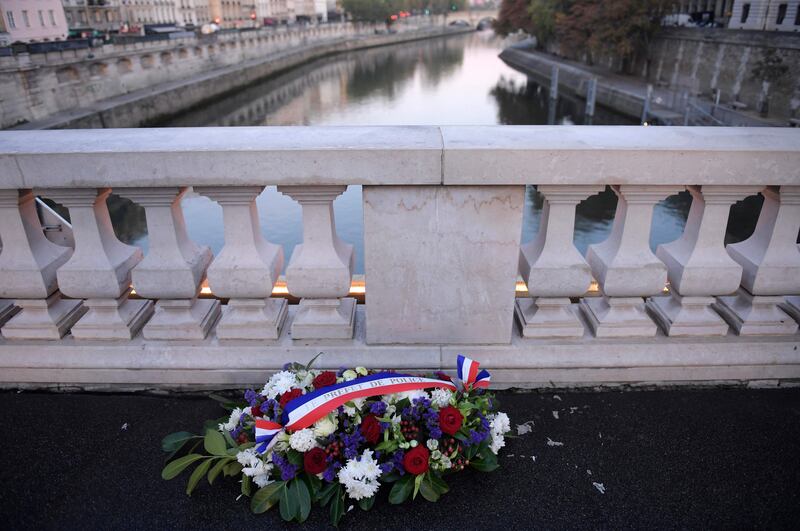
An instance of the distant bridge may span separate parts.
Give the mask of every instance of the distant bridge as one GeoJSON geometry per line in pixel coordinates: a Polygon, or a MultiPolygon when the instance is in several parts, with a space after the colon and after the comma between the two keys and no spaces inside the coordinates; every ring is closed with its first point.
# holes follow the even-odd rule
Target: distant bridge
{"type": "Polygon", "coordinates": [[[454,21],[462,20],[467,22],[472,26],[476,26],[481,21],[485,19],[489,20],[493,20],[497,19],[498,13],[498,9],[479,10],[473,9],[471,10],[466,10],[448,13],[447,18],[447,22],[448,24],[454,21]]]}

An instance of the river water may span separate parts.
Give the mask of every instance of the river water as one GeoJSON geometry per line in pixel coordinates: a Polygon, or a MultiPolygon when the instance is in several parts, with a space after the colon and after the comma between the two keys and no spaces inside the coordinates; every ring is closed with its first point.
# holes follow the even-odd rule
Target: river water
{"type": "MultiPolygon", "coordinates": [[[[526,76],[508,67],[497,57],[505,43],[488,32],[475,33],[346,53],[322,59],[242,90],[224,99],[171,120],[161,126],[380,125],[385,124],[443,125],[466,124],[548,124],[548,90],[528,81],[526,76]]],[[[286,258],[302,237],[301,211],[299,205],[270,186],[257,199],[262,230],[268,239],[284,246],[286,258]]],[[[617,199],[609,189],[581,203],[577,209],[574,242],[582,254],[590,244],[604,240],[610,231],[617,199]]],[[[221,207],[204,197],[189,195],[182,203],[191,239],[219,251],[224,243],[221,207]]],[[[338,234],[356,247],[356,273],[363,273],[363,218],[360,186],[352,186],[334,202],[338,234]]],[[[681,234],[691,200],[685,191],[656,205],[650,247],[676,239],[681,234]]],[[[109,204],[116,229],[121,240],[147,248],[146,225],[142,208],[115,197],[109,204]]],[[[533,187],[528,187],[521,241],[530,241],[537,232],[543,200],[533,187]]],[[[583,103],[562,98],[557,101],[554,124],[583,123],[583,103]]],[[[757,204],[741,211],[729,227],[728,241],[738,241],[752,232],[757,204]]],[[[598,107],[594,124],[633,125],[632,120],[598,107]]]]}

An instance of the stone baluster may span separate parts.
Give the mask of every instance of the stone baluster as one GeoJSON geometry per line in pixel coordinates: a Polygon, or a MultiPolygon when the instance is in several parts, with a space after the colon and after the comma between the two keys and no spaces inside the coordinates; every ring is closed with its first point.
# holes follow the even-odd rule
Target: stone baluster
{"type": "Polygon", "coordinates": [[[355,299],[347,297],[350,289],[354,257],[353,246],[342,241],[336,233],[333,200],[346,190],[346,186],[280,186],[278,190],[299,202],[302,208],[303,226],[303,243],[296,246],[292,254],[286,273],[288,291],[293,295],[302,298],[292,324],[291,332],[293,339],[315,339],[352,338],[356,307],[355,299]]]}
{"type": "Polygon", "coordinates": [[[111,192],[111,188],[70,188],[66,189],[49,189],[39,194],[50,198],[69,209],[72,228],[75,240],[75,251],[68,262],[59,268],[57,275],[61,292],[70,297],[86,299],[84,304],[89,310],[72,328],[71,334],[78,339],[96,340],[129,339],[135,336],[153,312],[153,301],[129,299],[131,288],[131,269],[142,260],[141,249],[120,242],[114,233],[106,201],[111,192]]]}
{"type": "Polygon", "coordinates": [[[284,260],[282,247],[264,239],[260,227],[256,202],[256,197],[264,190],[263,186],[248,187],[207,187],[195,188],[196,192],[209,197],[223,207],[225,245],[216,257],[207,272],[210,288],[216,296],[230,299],[216,328],[217,337],[221,339],[277,339],[287,315],[287,300],[270,298],[274,285],[282,271],[284,260]]]}
{"type": "Polygon", "coordinates": [[[660,294],[667,282],[667,267],[650,251],[649,240],[655,204],[680,190],[675,187],[654,185],[625,185],[611,187],[619,198],[610,236],[604,242],[588,246],[587,259],[602,291],[602,297],[584,299],[581,306],[590,326],[597,337],[647,337],[656,335],[657,327],[645,311],[644,297],[660,294]]]}
{"type": "MultiPolygon", "coordinates": [[[[0,238],[4,244],[0,256],[0,297],[16,299],[14,304],[20,311],[8,320],[2,328],[2,335],[9,339],[61,339],[85,311],[80,300],[64,300],[58,290],[57,269],[68,261],[73,252],[70,248],[59,246],[46,239],[35,206],[35,197],[31,190],[0,190],[0,238]]],[[[6,317],[13,310],[6,308],[6,317]]]]}
{"type": "Polygon", "coordinates": [[[576,206],[583,200],[603,190],[602,186],[579,186],[541,185],[538,190],[545,198],[538,235],[532,242],[521,246],[519,269],[532,298],[517,299],[516,314],[525,337],[584,337],[584,327],[571,303],[570,297],[581,297],[590,286],[592,278],[589,266],[573,243],[576,206]]]}
{"type": "Polygon", "coordinates": [[[19,309],[12,300],[0,300],[0,328],[17,313],[19,309]]]}
{"type": "Polygon", "coordinates": [[[742,267],[730,258],[724,247],[724,241],[731,205],[759,191],[757,186],[687,186],[693,198],[684,231],[680,238],[672,242],[658,246],[656,254],[667,266],[671,295],[649,298],[646,305],[668,336],[697,336],[726,335],[729,327],[711,307],[715,296],[734,293],[741,282],[742,267]]]}
{"type": "Polygon", "coordinates": [[[149,250],[144,259],[132,270],[133,287],[140,296],[151,299],[158,299],[153,318],[142,328],[145,339],[166,340],[197,340],[205,338],[220,315],[220,301],[211,299],[199,300],[198,296],[208,267],[213,257],[209,247],[195,245],[188,237],[180,202],[187,188],[140,188],[118,189],[117,193],[134,201],[144,207],[148,230],[149,250]]]}
{"type": "Polygon", "coordinates": [[[717,298],[716,309],[740,335],[769,335],[792,334],[798,330],[798,324],[782,308],[786,303],[784,295],[800,295],[800,248],[795,244],[800,226],[800,186],[783,186],[779,187],[769,187],[763,190],[764,201],[754,233],[747,240],[726,246],[728,253],[743,269],[741,287],[735,295],[717,298]]]}

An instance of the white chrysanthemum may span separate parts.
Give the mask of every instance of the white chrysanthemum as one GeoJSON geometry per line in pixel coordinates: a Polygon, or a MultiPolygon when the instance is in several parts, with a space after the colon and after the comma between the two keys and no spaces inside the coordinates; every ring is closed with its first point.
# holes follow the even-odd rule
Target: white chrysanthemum
{"type": "Polygon", "coordinates": [[[253,447],[237,453],[237,460],[242,466],[242,473],[247,476],[251,477],[259,487],[263,487],[272,482],[269,478],[273,465],[269,461],[271,457],[267,457],[266,461],[263,460],[253,447]]]}
{"type": "Polygon", "coordinates": [[[489,416],[490,424],[491,443],[489,447],[493,453],[497,454],[500,449],[505,446],[504,434],[511,430],[509,417],[504,413],[500,412],[489,416]]]}
{"type": "Polygon", "coordinates": [[[422,390],[414,390],[398,393],[399,397],[399,400],[406,398],[413,403],[414,399],[421,398],[429,399],[430,395],[426,391],[422,390]]]}
{"type": "Polygon", "coordinates": [[[344,413],[350,417],[355,417],[363,408],[366,398],[356,398],[350,401],[354,406],[343,405],[344,413]]]}
{"type": "Polygon", "coordinates": [[[287,371],[282,371],[273,375],[267,383],[261,392],[261,394],[269,398],[273,399],[297,386],[298,382],[296,375],[294,373],[287,371]]]}
{"type": "Polygon", "coordinates": [[[347,464],[339,471],[338,476],[340,482],[344,485],[349,496],[356,500],[372,497],[377,491],[379,487],[378,479],[381,474],[381,470],[377,462],[374,458],[371,450],[364,450],[360,458],[348,460],[347,464]]]}
{"type": "Polygon", "coordinates": [[[449,405],[450,399],[453,394],[449,389],[436,388],[431,393],[431,401],[434,406],[441,408],[445,407],[449,405]]]}
{"type": "Polygon", "coordinates": [[[316,440],[312,429],[306,428],[291,434],[289,438],[289,445],[295,450],[299,452],[306,452],[317,446],[316,440]]]}
{"type": "Polygon", "coordinates": [[[242,409],[237,407],[232,411],[230,416],[227,422],[218,425],[219,430],[225,432],[231,432],[237,427],[243,411],[242,409]]]}
{"type": "Polygon", "coordinates": [[[333,414],[329,414],[315,422],[313,426],[314,435],[321,438],[326,437],[335,432],[338,426],[338,417],[333,414]]]}

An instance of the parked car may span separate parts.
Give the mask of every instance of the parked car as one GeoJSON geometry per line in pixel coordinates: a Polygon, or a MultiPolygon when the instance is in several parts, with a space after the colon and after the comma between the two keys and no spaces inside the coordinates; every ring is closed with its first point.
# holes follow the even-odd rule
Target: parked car
{"type": "Polygon", "coordinates": [[[662,26],[695,27],[696,27],[696,23],[692,20],[692,16],[688,14],[672,14],[666,16],[662,18],[661,23],[662,26]]]}

